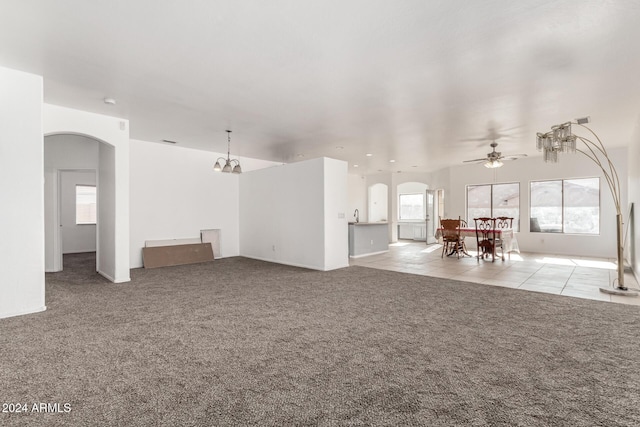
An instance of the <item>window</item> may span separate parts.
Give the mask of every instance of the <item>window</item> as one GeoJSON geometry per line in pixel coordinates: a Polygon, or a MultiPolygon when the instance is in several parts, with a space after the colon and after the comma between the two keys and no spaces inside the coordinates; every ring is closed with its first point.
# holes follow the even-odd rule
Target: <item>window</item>
{"type": "Polygon", "coordinates": [[[467,186],[467,218],[469,226],[473,226],[473,219],[481,217],[499,217],[501,216],[514,218],[513,226],[516,231],[519,231],[519,183],[506,183],[503,184],[471,185],[467,186]]]}
{"type": "Polygon", "coordinates": [[[76,224],[96,224],[96,186],[76,185],[76,224]]]}
{"type": "Polygon", "coordinates": [[[539,232],[585,234],[599,234],[600,193],[599,184],[599,178],[586,178],[582,179],[574,179],[543,181],[533,181],[530,185],[531,208],[530,217],[530,232],[539,232]]]}
{"type": "Polygon", "coordinates": [[[399,220],[425,220],[425,195],[421,193],[417,193],[413,194],[399,194],[399,220]]]}

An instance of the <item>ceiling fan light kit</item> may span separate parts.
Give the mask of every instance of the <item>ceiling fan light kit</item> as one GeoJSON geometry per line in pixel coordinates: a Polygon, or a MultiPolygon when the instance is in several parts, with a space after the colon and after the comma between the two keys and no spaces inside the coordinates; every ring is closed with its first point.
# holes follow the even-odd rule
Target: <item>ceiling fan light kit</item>
{"type": "Polygon", "coordinates": [[[503,166],[503,163],[499,160],[490,160],[483,164],[487,168],[498,168],[503,166]]]}
{"type": "Polygon", "coordinates": [[[230,136],[231,130],[226,130],[228,137],[228,150],[226,159],[221,157],[218,158],[213,168],[214,171],[219,172],[240,174],[242,171],[241,166],[239,160],[230,158],[230,136]],[[222,160],[224,163],[224,167],[222,167],[220,161],[222,160]],[[235,163],[235,166],[232,166],[232,163],[235,163]]]}
{"type": "Polygon", "coordinates": [[[496,148],[498,144],[494,140],[490,145],[492,147],[492,151],[488,153],[486,158],[476,159],[464,161],[463,163],[483,163],[486,168],[495,169],[504,166],[503,160],[515,160],[521,157],[526,157],[526,154],[518,154],[507,156],[503,156],[501,152],[497,152],[496,148]]]}

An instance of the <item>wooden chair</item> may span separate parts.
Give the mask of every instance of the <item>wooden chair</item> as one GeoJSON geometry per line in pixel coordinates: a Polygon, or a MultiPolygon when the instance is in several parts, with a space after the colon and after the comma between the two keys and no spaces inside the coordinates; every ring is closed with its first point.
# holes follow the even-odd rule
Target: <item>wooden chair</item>
{"type": "Polygon", "coordinates": [[[442,236],[443,242],[443,251],[441,257],[442,259],[447,252],[448,256],[453,254],[455,252],[460,259],[460,253],[466,254],[466,248],[464,242],[464,237],[460,237],[461,218],[456,219],[441,219],[442,236]]]}
{"type": "MultiPolygon", "coordinates": [[[[480,217],[482,218],[474,218],[476,231],[476,235],[478,255],[478,260],[483,259],[491,255],[493,263],[495,261],[497,244],[496,246],[496,218],[480,217]]],[[[504,261],[504,249],[500,246],[499,246],[502,250],[502,258],[504,261]]]]}
{"type": "MultiPolygon", "coordinates": [[[[500,216],[502,217],[496,217],[495,228],[499,230],[502,229],[513,229],[513,222],[514,218],[510,217],[500,216]]],[[[501,234],[497,234],[495,242],[496,242],[496,247],[500,247],[504,251],[504,243],[501,234]]],[[[509,254],[509,260],[510,258],[510,252],[509,254]]],[[[503,258],[504,260],[504,255],[503,258]]]]}
{"type": "Polygon", "coordinates": [[[502,217],[497,217],[495,218],[496,222],[496,228],[500,229],[509,228],[513,228],[513,222],[514,218],[501,216],[502,217]]]}

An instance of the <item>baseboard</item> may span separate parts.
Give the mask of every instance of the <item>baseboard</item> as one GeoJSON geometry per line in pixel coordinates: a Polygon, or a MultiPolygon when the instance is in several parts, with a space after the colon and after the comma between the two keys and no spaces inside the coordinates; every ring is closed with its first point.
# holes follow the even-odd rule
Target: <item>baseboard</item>
{"type": "Polygon", "coordinates": [[[109,274],[102,272],[104,271],[98,270],[97,271],[98,275],[99,274],[110,281],[115,283],[115,279],[111,276],[109,274]]]}
{"type": "Polygon", "coordinates": [[[316,267],[318,266],[313,266],[295,263],[286,262],[278,261],[271,259],[263,258],[254,256],[240,255],[242,257],[262,261],[279,264],[308,269],[319,271],[324,271],[323,269],[316,267]]]}
{"type": "Polygon", "coordinates": [[[383,250],[385,251],[381,251],[364,254],[358,255],[350,255],[349,257],[353,259],[361,258],[370,256],[375,255],[381,254],[389,252],[389,250],[383,250]]]}
{"type": "Polygon", "coordinates": [[[0,313],[0,319],[31,314],[38,313],[46,310],[46,305],[33,310],[28,310],[16,312],[6,313],[0,313]]]}
{"type": "Polygon", "coordinates": [[[108,274],[105,273],[99,270],[96,272],[102,276],[110,281],[114,283],[123,283],[128,282],[131,280],[130,277],[129,277],[122,279],[117,279],[117,280],[108,274]]]}

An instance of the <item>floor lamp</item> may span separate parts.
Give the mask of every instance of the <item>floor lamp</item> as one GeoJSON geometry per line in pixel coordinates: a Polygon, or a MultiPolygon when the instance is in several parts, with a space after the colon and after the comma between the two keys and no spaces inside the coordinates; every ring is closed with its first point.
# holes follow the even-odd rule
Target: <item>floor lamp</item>
{"type": "Polygon", "coordinates": [[[537,133],[536,144],[538,150],[543,152],[543,158],[545,162],[557,163],[559,159],[558,153],[571,153],[580,152],[596,163],[603,173],[612,195],[616,209],[617,239],[617,278],[614,282],[612,287],[600,288],[601,292],[618,295],[637,296],[638,292],[627,288],[624,283],[624,256],[623,233],[623,220],[621,206],[620,186],[618,174],[606,150],[599,137],[588,127],[584,124],[589,122],[588,118],[578,119],[574,122],[567,122],[563,124],[552,126],[550,131],[546,133],[537,133]],[[572,131],[572,125],[576,125],[587,130],[594,137],[595,141],[576,135],[572,131]],[[577,147],[578,140],[584,145],[583,150],[577,147]]]}

